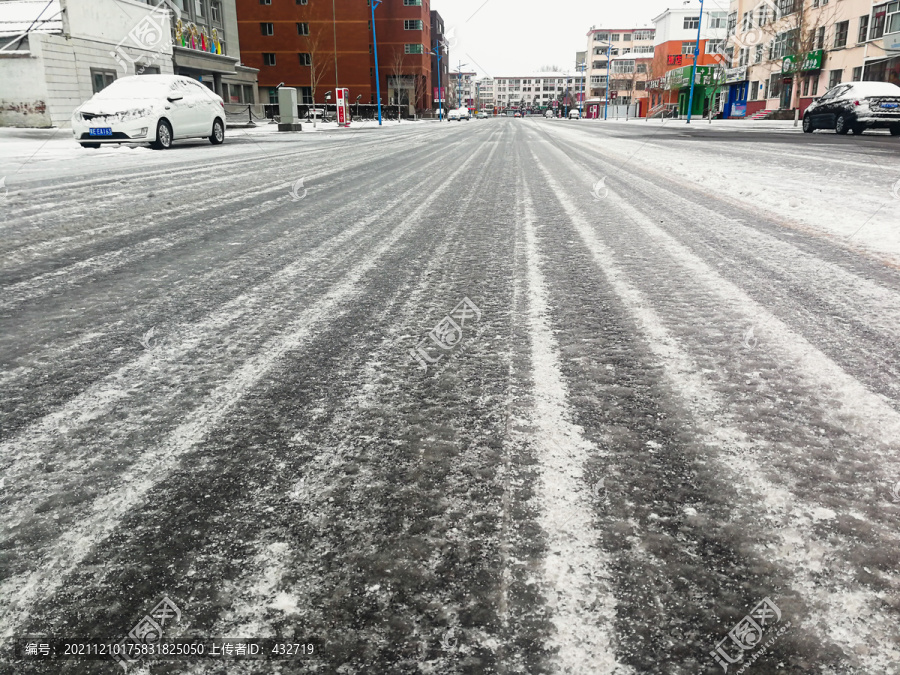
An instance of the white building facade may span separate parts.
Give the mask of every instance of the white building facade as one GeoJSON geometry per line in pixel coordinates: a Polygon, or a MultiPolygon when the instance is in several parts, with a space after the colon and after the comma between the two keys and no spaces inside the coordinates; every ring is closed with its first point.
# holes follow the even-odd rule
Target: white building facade
{"type": "Polygon", "coordinates": [[[493,107],[500,110],[510,108],[539,111],[552,107],[553,101],[559,106],[578,108],[584,91],[584,73],[548,72],[541,72],[527,75],[492,77],[493,107]]]}
{"type": "Polygon", "coordinates": [[[182,74],[200,80],[229,102],[254,103],[256,98],[256,70],[240,66],[235,0],[195,0],[188,5],[181,0],[12,0],[0,2],[0,126],[68,127],[75,108],[120,77],[138,74],[182,74]]]}

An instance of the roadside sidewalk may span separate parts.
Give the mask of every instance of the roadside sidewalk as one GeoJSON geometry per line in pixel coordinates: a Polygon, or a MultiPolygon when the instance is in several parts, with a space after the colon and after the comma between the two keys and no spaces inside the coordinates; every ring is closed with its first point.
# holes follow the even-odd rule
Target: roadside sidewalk
{"type": "Polygon", "coordinates": [[[622,119],[596,120],[583,120],[592,123],[642,125],[650,127],[669,126],[679,126],[686,129],[699,128],[706,130],[761,132],[795,132],[802,133],[800,122],[794,127],[794,120],[763,120],[741,119],[714,120],[701,119],[694,117],[689,125],[685,119],[655,119],[640,118],[627,120],[622,119]]]}

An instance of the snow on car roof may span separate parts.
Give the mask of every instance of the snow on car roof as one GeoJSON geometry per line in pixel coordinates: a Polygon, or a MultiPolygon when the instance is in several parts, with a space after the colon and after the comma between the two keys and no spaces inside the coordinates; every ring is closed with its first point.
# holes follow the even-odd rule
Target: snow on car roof
{"type": "Polygon", "coordinates": [[[886,82],[870,81],[863,81],[851,83],[851,90],[855,95],[872,96],[900,96],[900,87],[894,84],[886,82]]]}
{"type": "Polygon", "coordinates": [[[59,0],[8,0],[0,3],[0,37],[9,37],[18,36],[28,32],[61,33],[63,27],[61,15],[61,8],[59,0]]]}

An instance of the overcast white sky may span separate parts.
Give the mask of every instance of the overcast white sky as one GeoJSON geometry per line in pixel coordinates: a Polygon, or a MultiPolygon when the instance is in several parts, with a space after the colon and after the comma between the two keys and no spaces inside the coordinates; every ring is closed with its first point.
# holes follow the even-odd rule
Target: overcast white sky
{"type": "MultiPolygon", "coordinates": [[[[455,70],[460,59],[469,65],[463,69],[494,77],[531,73],[546,65],[557,65],[568,71],[574,71],[575,52],[585,50],[587,42],[586,34],[592,26],[614,28],[650,25],[653,18],[669,7],[683,7],[683,0],[444,0],[432,0],[431,8],[439,12],[444,19],[447,32],[451,35],[450,70],[455,70]]],[[[727,10],[728,0],[707,0],[704,10],[718,9],[716,4],[727,10]]],[[[690,5],[699,9],[699,0],[690,0],[690,5]]]]}

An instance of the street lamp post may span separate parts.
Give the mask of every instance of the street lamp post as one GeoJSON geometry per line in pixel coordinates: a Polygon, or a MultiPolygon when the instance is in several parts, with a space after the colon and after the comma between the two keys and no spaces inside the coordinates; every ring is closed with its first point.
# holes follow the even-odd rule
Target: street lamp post
{"type": "Polygon", "coordinates": [[[458,79],[457,94],[458,92],[458,109],[462,108],[461,103],[461,68],[464,66],[468,66],[468,64],[463,64],[460,60],[458,67],[457,73],[458,79]]]}
{"type": "Polygon", "coordinates": [[[579,102],[579,116],[583,118],[583,105],[586,94],[586,62],[583,62],[576,67],[577,71],[581,72],[581,94],[579,102]]]}
{"type": "Polygon", "coordinates": [[[443,56],[439,42],[436,38],[435,43],[435,48],[431,52],[436,58],[437,62],[439,107],[439,121],[442,121],[443,101],[443,94],[441,86],[441,60],[443,56]]]}
{"type": "Polygon", "coordinates": [[[704,0],[700,0],[700,14],[698,23],[697,40],[695,44],[689,100],[687,115],[687,124],[691,123],[692,109],[696,77],[698,59],[700,46],[701,32],[703,12],[703,6],[704,0]]]}
{"type": "Polygon", "coordinates": [[[605,89],[606,99],[604,111],[604,120],[606,121],[608,118],[609,96],[610,80],[610,70],[611,48],[611,42],[606,42],[607,50],[607,66],[606,64],[607,76],[606,85],[605,89]]]}
{"type": "Polygon", "coordinates": [[[382,125],[382,114],[378,60],[377,40],[374,10],[381,4],[382,0],[370,0],[371,10],[371,16],[373,39],[373,45],[375,64],[376,94],[378,101],[378,121],[379,125],[382,125]]]}

